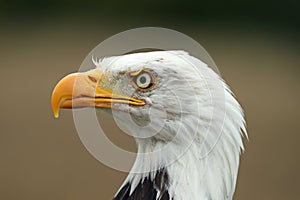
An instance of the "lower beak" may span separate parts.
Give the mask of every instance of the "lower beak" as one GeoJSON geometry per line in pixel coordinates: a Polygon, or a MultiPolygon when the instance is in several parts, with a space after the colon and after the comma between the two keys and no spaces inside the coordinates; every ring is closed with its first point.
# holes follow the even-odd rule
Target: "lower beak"
{"type": "Polygon", "coordinates": [[[54,89],[52,95],[52,110],[56,119],[59,115],[59,108],[75,108],[90,107],[105,108],[109,108],[113,109],[112,104],[113,103],[129,104],[130,105],[141,106],[146,105],[144,101],[130,97],[117,94],[113,93],[112,90],[103,89],[99,86],[99,82],[101,78],[106,76],[95,69],[87,72],[81,73],[75,73],[68,75],[59,81],[59,82],[54,89]]]}

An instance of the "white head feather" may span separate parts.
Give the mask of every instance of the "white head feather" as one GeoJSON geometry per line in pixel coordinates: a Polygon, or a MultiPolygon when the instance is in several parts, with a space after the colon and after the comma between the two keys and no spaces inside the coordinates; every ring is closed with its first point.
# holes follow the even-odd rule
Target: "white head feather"
{"type": "Polygon", "coordinates": [[[243,133],[247,136],[242,109],[227,86],[218,74],[208,67],[205,63],[183,51],[158,51],[154,52],[140,53],[102,59],[94,63],[102,71],[108,71],[112,78],[116,83],[114,89],[119,92],[146,100],[147,105],[140,107],[130,107],[126,105],[118,105],[121,110],[128,110],[132,117],[127,117],[125,112],[116,112],[121,125],[135,137],[138,147],[138,155],[134,165],[124,184],[131,182],[131,193],[135,188],[140,180],[146,177],[154,178],[157,170],[165,167],[169,176],[169,189],[170,197],[177,200],[186,199],[207,199],[221,200],[233,198],[238,170],[240,151],[244,149],[241,137],[243,133]],[[147,68],[157,74],[157,84],[151,91],[143,92],[137,91],[126,82],[122,76],[123,72],[134,72],[142,68],[147,68]]]}

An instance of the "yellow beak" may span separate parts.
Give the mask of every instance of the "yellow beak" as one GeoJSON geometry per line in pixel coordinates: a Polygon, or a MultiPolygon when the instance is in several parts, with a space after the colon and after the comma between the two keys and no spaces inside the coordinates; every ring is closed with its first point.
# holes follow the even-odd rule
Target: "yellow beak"
{"type": "Polygon", "coordinates": [[[99,85],[100,78],[105,82],[105,74],[101,74],[97,69],[82,73],[75,73],[68,75],[59,81],[53,91],[52,96],[52,110],[56,119],[59,115],[59,108],[75,108],[90,107],[105,108],[109,108],[113,109],[112,103],[119,103],[133,105],[137,106],[141,106],[146,105],[144,101],[130,97],[117,94],[113,93],[112,90],[103,89],[99,85]]]}

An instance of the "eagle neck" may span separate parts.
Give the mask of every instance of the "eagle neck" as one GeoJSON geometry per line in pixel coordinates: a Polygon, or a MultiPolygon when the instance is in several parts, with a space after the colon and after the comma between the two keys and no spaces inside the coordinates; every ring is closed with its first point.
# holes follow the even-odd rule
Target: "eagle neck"
{"type": "MultiPolygon", "coordinates": [[[[116,196],[117,197],[124,192],[129,197],[135,196],[139,193],[147,192],[148,194],[153,196],[153,200],[163,200],[164,198],[176,200],[190,199],[217,200],[231,200],[233,197],[237,172],[238,160],[235,166],[228,165],[227,159],[225,154],[219,154],[224,151],[217,147],[206,158],[199,158],[199,148],[197,144],[193,144],[181,157],[177,158],[174,162],[167,165],[162,164],[166,159],[163,157],[154,159],[150,157],[138,156],[132,169],[116,196]],[[148,171],[142,171],[150,168],[156,168],[156,170],[148,171]],[[159,195],[161,194],[166,194],[163,199],[159,195]],[[144,191],[140,189],[144,187],[144,191]]],[[[238,158],[239,154],[236,155],[238,158]]]]}

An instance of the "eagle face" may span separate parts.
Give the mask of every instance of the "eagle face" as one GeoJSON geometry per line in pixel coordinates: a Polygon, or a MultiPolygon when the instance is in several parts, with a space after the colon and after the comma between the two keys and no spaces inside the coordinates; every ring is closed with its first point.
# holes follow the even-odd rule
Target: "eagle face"
{"type": "Polygon", "coordinates": [[[69,75],[60,81],[53,92],[52,104],[55,115],[58,116],[58,112],[59,108],[70,108],[93,107],[104,109],[112,109],[115,118],[122,129],[131,134],[138,140],[154,139],[167,143],[174,140],[174,142],[190,142],[196,130],[188,131],[189,135],[182,137],[175,137],[180,131],[191,127],[183,127],[186,120],[193,123],[199,123],[201,118],[210,119],[211,111],[209,89],[205,83],[204,76],[205,71],[199,70],[199,64],[205,65],[198,60],[197,66],[191,61],[186,52],[180,51],[158,51],[154,52],[141,53],[105,58],[94,62],[96,69],[83,73],[77,73],[69,75]],[[206,116],[202,116],[205,112],[206,116]]]}

